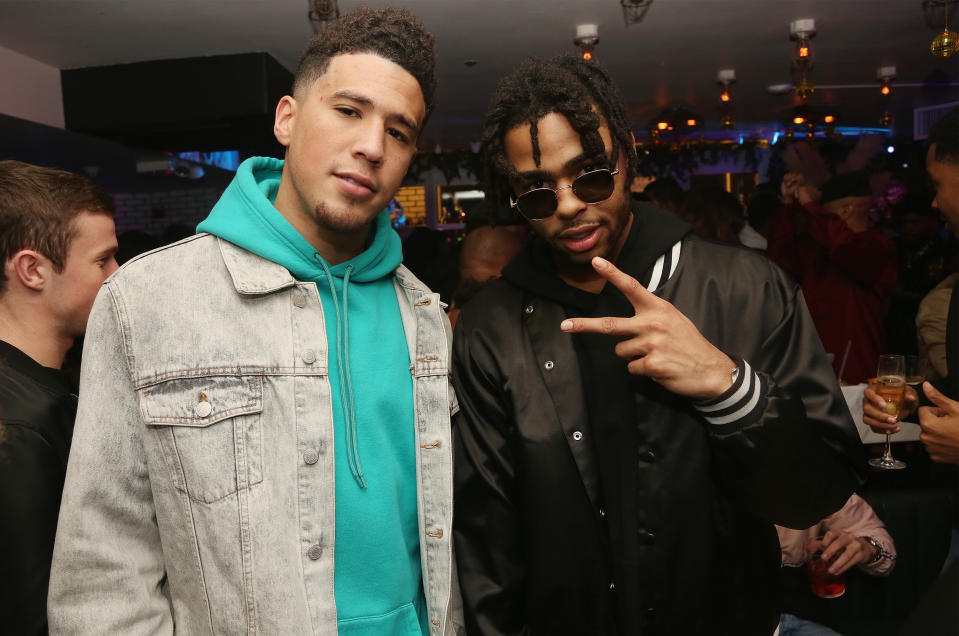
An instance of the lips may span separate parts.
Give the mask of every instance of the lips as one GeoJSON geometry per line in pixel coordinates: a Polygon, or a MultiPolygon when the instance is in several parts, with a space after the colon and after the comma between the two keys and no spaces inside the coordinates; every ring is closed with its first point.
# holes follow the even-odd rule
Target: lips
{"type": "Polygon", "coordinates": [[[588,226],[580,226],[568,229],[562,232],[559,237],[568,250],[575,252],[584,252],[593,248],[599,240],[599,225],[590,225],[588,226]]]}
{"type": "Polygon", "coordinates": [[[377,192],[372,180],[357,173],[347,172],[342,172],[338,173],[334,173],[344,191],[349,195],[360,198],[370,196],[377,192]]]}

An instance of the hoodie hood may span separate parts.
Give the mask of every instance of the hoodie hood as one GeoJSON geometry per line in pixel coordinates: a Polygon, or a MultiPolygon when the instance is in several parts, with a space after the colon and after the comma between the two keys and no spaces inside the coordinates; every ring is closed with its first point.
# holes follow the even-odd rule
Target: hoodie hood
{"type": "Polygon", "coordinates": [[[350,267],[350,280],[361,283],[370,282],[390,275],[402,261],[402,246],[399,236],[392,229],[388,211],[384,210],[375,218],[366,250],[348,261],[332,266],[302,237],[274,206],[281,179],[283,161],[274,158],[254,157],[244,161],[238,168],[236,175],[206,219],[198,225],[197,232],[207,232],[287,268],[299,280],[318,282],[329,274],[341,280],[350,267]]]}

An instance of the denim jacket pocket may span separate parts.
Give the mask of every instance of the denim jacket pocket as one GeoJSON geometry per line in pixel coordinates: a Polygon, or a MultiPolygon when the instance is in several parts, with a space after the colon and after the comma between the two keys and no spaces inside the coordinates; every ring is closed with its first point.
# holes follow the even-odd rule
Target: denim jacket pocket
{"type": "Polygon", "coordinates": [[[174,379],[146,387],[140,391],[140,408],[147,426],[155,432],[163,456],[170,469],[174,487],[200,503],[213,503],[262,481],[261,416],[263,405],[262,376],[208,376],[174,379]]]}

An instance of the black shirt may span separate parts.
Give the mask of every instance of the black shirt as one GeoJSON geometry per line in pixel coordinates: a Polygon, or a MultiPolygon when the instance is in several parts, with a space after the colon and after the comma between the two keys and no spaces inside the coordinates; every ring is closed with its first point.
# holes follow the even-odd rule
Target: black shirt
{"type": "Polygon", "coordinates": [[[77,405],[76,391],[61,372],[41,365],[15,347],[0,340],[0,508],[3,512],[0,535],[3,556],[0,560],[0,625],[5,633],[30,635],[47,633],[46,608],[47,588],[59,508],[77,405]]]}

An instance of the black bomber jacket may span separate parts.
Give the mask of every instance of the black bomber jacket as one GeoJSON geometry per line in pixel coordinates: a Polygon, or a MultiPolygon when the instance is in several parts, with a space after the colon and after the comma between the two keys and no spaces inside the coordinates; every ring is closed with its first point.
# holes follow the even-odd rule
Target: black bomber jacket
{"type": "Polygon", "coordinates": [[[840,508],[866,475],[862,446],[797,284],[760,252],[699,239],[674,217],[648,204],[637,204],[629,237],[616,265],[683,312],[710,342],[740,362],[735,386],[708,405],[698,405],[669,393],[647,378],[633,378],[637,408],[630,422],[605,422],[603,405],[585,395],[584,365],[574,336],[559,330],[579,292],[561,284],[549,265],[545,245],[534,237],[498,280],[479,293],[461,312],[454,335],[453,379],[461,410],[454,425],[455,457],[454,543],[469,635],[729,634],[770,636],[778,618],[777,588],[780,554],[774,523],[804,529],[840,508]],[[609,425],[636,426],[635,465],[621,468],[635,480],[623,483],[634,517],[622,523],[640,537],[614,552],[600,475],[617,474],[600,466],[595,429],[609,425]],[[620,579],[624,570],[638,573],[638,582],[624,591],[620,579]]]}

